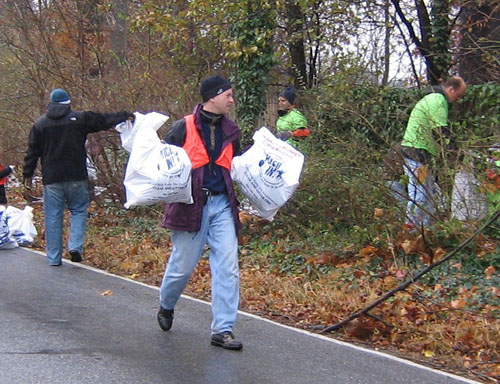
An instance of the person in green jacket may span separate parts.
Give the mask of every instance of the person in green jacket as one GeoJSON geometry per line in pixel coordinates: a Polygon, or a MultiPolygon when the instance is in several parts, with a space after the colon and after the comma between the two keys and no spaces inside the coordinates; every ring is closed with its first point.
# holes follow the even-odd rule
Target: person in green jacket
{"type": "Polygon", "coordinates": [[[307,126],[308,125],[307,120],[303,114],[295,107],[295,103],[296,93],[294,87],[287,87],[279,94],[279,102],[278,113],[279,117],[276,123],[277,137],[296,147],[298,139],[299,140],[309,136],[310,132],[307,126]]]}
{"type": "Polygon", "coordinates": [[[455,76],[445,81],[443,85],[421,99],[412,109],[401,145],[401,149],[404,159],[404,170],[408,180],[408,196],[407,215],[410,226],[426,226],[431,224],[431,217],[435,210],[439,189],[430,168],[433,159],[445,151],[441,144],[449,141],[448,147],[454,147],[448,127],[448,110],[449,104],[461,99],[465,94],[467,87],[462,78],[455,76]]]}

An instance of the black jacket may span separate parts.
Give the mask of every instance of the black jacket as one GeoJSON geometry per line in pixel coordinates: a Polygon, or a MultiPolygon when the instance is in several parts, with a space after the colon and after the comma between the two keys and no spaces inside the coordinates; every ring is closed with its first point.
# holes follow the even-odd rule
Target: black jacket
{"type": "Polygon", "coordinates": [[[48,184],[69,181],[87,180],[87,175],[85,143],[88,134],[109,129],[133,116],[128,112],[124,111],[111,114],[104,114],[88,111],[82,112],[72,111],[69,104],[50,103],[46,114],[42,115],[34,124],[29,136],[28,149],[24,161],[23,177],[28,178],[33,176],[39,157],[41,160],[43,184],[48,184]]]}

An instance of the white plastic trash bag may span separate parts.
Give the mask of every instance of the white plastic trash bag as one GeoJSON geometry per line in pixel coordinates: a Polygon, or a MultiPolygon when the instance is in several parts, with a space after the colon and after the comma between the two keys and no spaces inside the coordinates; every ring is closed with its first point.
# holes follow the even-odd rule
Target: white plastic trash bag
{"type": "Polygon", "coordinates": [[[34,225],[33,220],[33,208],[27,205],[23,210],[16,208],[12,206],[8,206],[6,209],[8,220],[9,227],[11,234],[19,245],[32,245],[34,239],[37,235],[37,231],[34,225]]]}
{"type": "Polygon", "coordinates": [[[137,132],[141,128],[146,125],[150,128],[155,132],[169,119],[169,117],[160,113],[155,112],[151,112],[145,115],[138,112],[134,112],[135,119],[133,123],[129,120],[126,120],[125,122],[118,124],[115,128],[120,134],[121,142],[123,148],[131,153],[133,145],[137,132]]]}
{"type": "Polygon", "coordinates": [[[33,223],[33,207],[27,206],[22,210],[12,206],[8,206],[6,209],[6,213],[8,218],[8,223],[11,234],[15,240],[19,245],[26,246],[32,245],[34,239],[37,235],[37,230],[33,223]]]}
{"type": "Polygon", "coordinates": [[[11,235],[10,229],[8,223],[8,217],[6,211],[6,207],[0,204],[0,249],[11,249],[19,246],[18,245],[14,238],[11,235]]]}
{"type": "MultiPolygon", "coordinates": [[[[132,130],[134,136],[125,176],[124,182],[127,200],[124,206],[128,208],[139,205],[149,205],[161,202],[166,203],[176,202],[189,204],[193,203],[191,192],[191,162],[184,149],[176,146],[167,144],[161,141],[156,131],[169,117],[155,112],[144,115],[135,112],[136,118],[132,130]]],[[[125,127],[127,130],[131,127],[125,127]]]]}
{"type": "Polygon", "coordinates": [[[304,155],[285,142],[278,139],[266,128],[262,127],[253,135],[254,143],[243,155],[234,157],[231,167],[231,176],[237,184],[261,217],[272,221],[279,208],[289,200],[298,186],[304,160],[304,155]]]}
{"type": "Polygon", "coordinates": [[[460,170],[456,172],[454,180],[451,205],[451,216],[461,221],[480,220],[487,216],[487,197],[479,191],[480,183],[474,175],[474,174],[466,170],[460,170]]]}

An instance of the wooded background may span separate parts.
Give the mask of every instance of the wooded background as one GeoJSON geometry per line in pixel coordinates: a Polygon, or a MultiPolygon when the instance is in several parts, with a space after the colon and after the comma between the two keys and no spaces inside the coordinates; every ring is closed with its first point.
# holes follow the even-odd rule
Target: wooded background
{"type": "MultiPolygon", "coordinates": [[[[168,114],[172,121],[188,113],[199,100],[199,82],[203,77],[218,73],[230,78],[234,84],[237,103],[233,117],[245,131],[244,140],[250,143],[253,130],[263,125],[273,128],[276,118],[276,97],[283,87],[292,83],[299,91],[298,106],[308,117],[313,134],[309,142],[311,152],[323,151],[339,143],[362,140],[380,155],[401,138],[410,108],[428,85],[434,85],[452,74],[459,74],[471,85],[476,85],[454,114],[458,138],[466,146],[473,144],[487,145],[483,139],[498,135],[500,59],[500,2],[475,0],[373,0],[369,1],[321,0],[196,0],[190,1],[78,0],[2,0],[0,4],[0,81],[3,91],[0,100],[1,163],[22,164],[28,133],[34,120],[44,112],[51,89],[61,86],[70,92],[75,109],[110,111],[121,109],[145,112],[156,111],[168,114]]],[[[123,199],[121,183],[126,155],[121,149],[115,133],[106,132],[91,138],[94,158],[100,179],[117,199],[123,199]]]]}

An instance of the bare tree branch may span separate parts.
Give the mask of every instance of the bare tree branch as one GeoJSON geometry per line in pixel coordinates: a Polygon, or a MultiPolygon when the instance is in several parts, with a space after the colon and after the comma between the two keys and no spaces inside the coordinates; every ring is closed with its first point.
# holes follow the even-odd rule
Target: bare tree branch
{"type": "Polygon", "coordinates": [[[440,260],[430,265],[414,276],[411,279],[388,292],[371,304],[363,309],[351,315],[345,319],[331,326],[324,328],[321,333],[331,332],[339,329],[346,324],[354,319],[367,314],[372,309],[389,298],[393,296],[398,292],[405,290],[410,285],[418,280],[423,276],[436,267],[442,264],[450,259],[468,245],[476,237],[486,229],[490,225],[500,218],[500,209],[494,214],[493,214],[487,222],[451,252],[440,260]]]}

